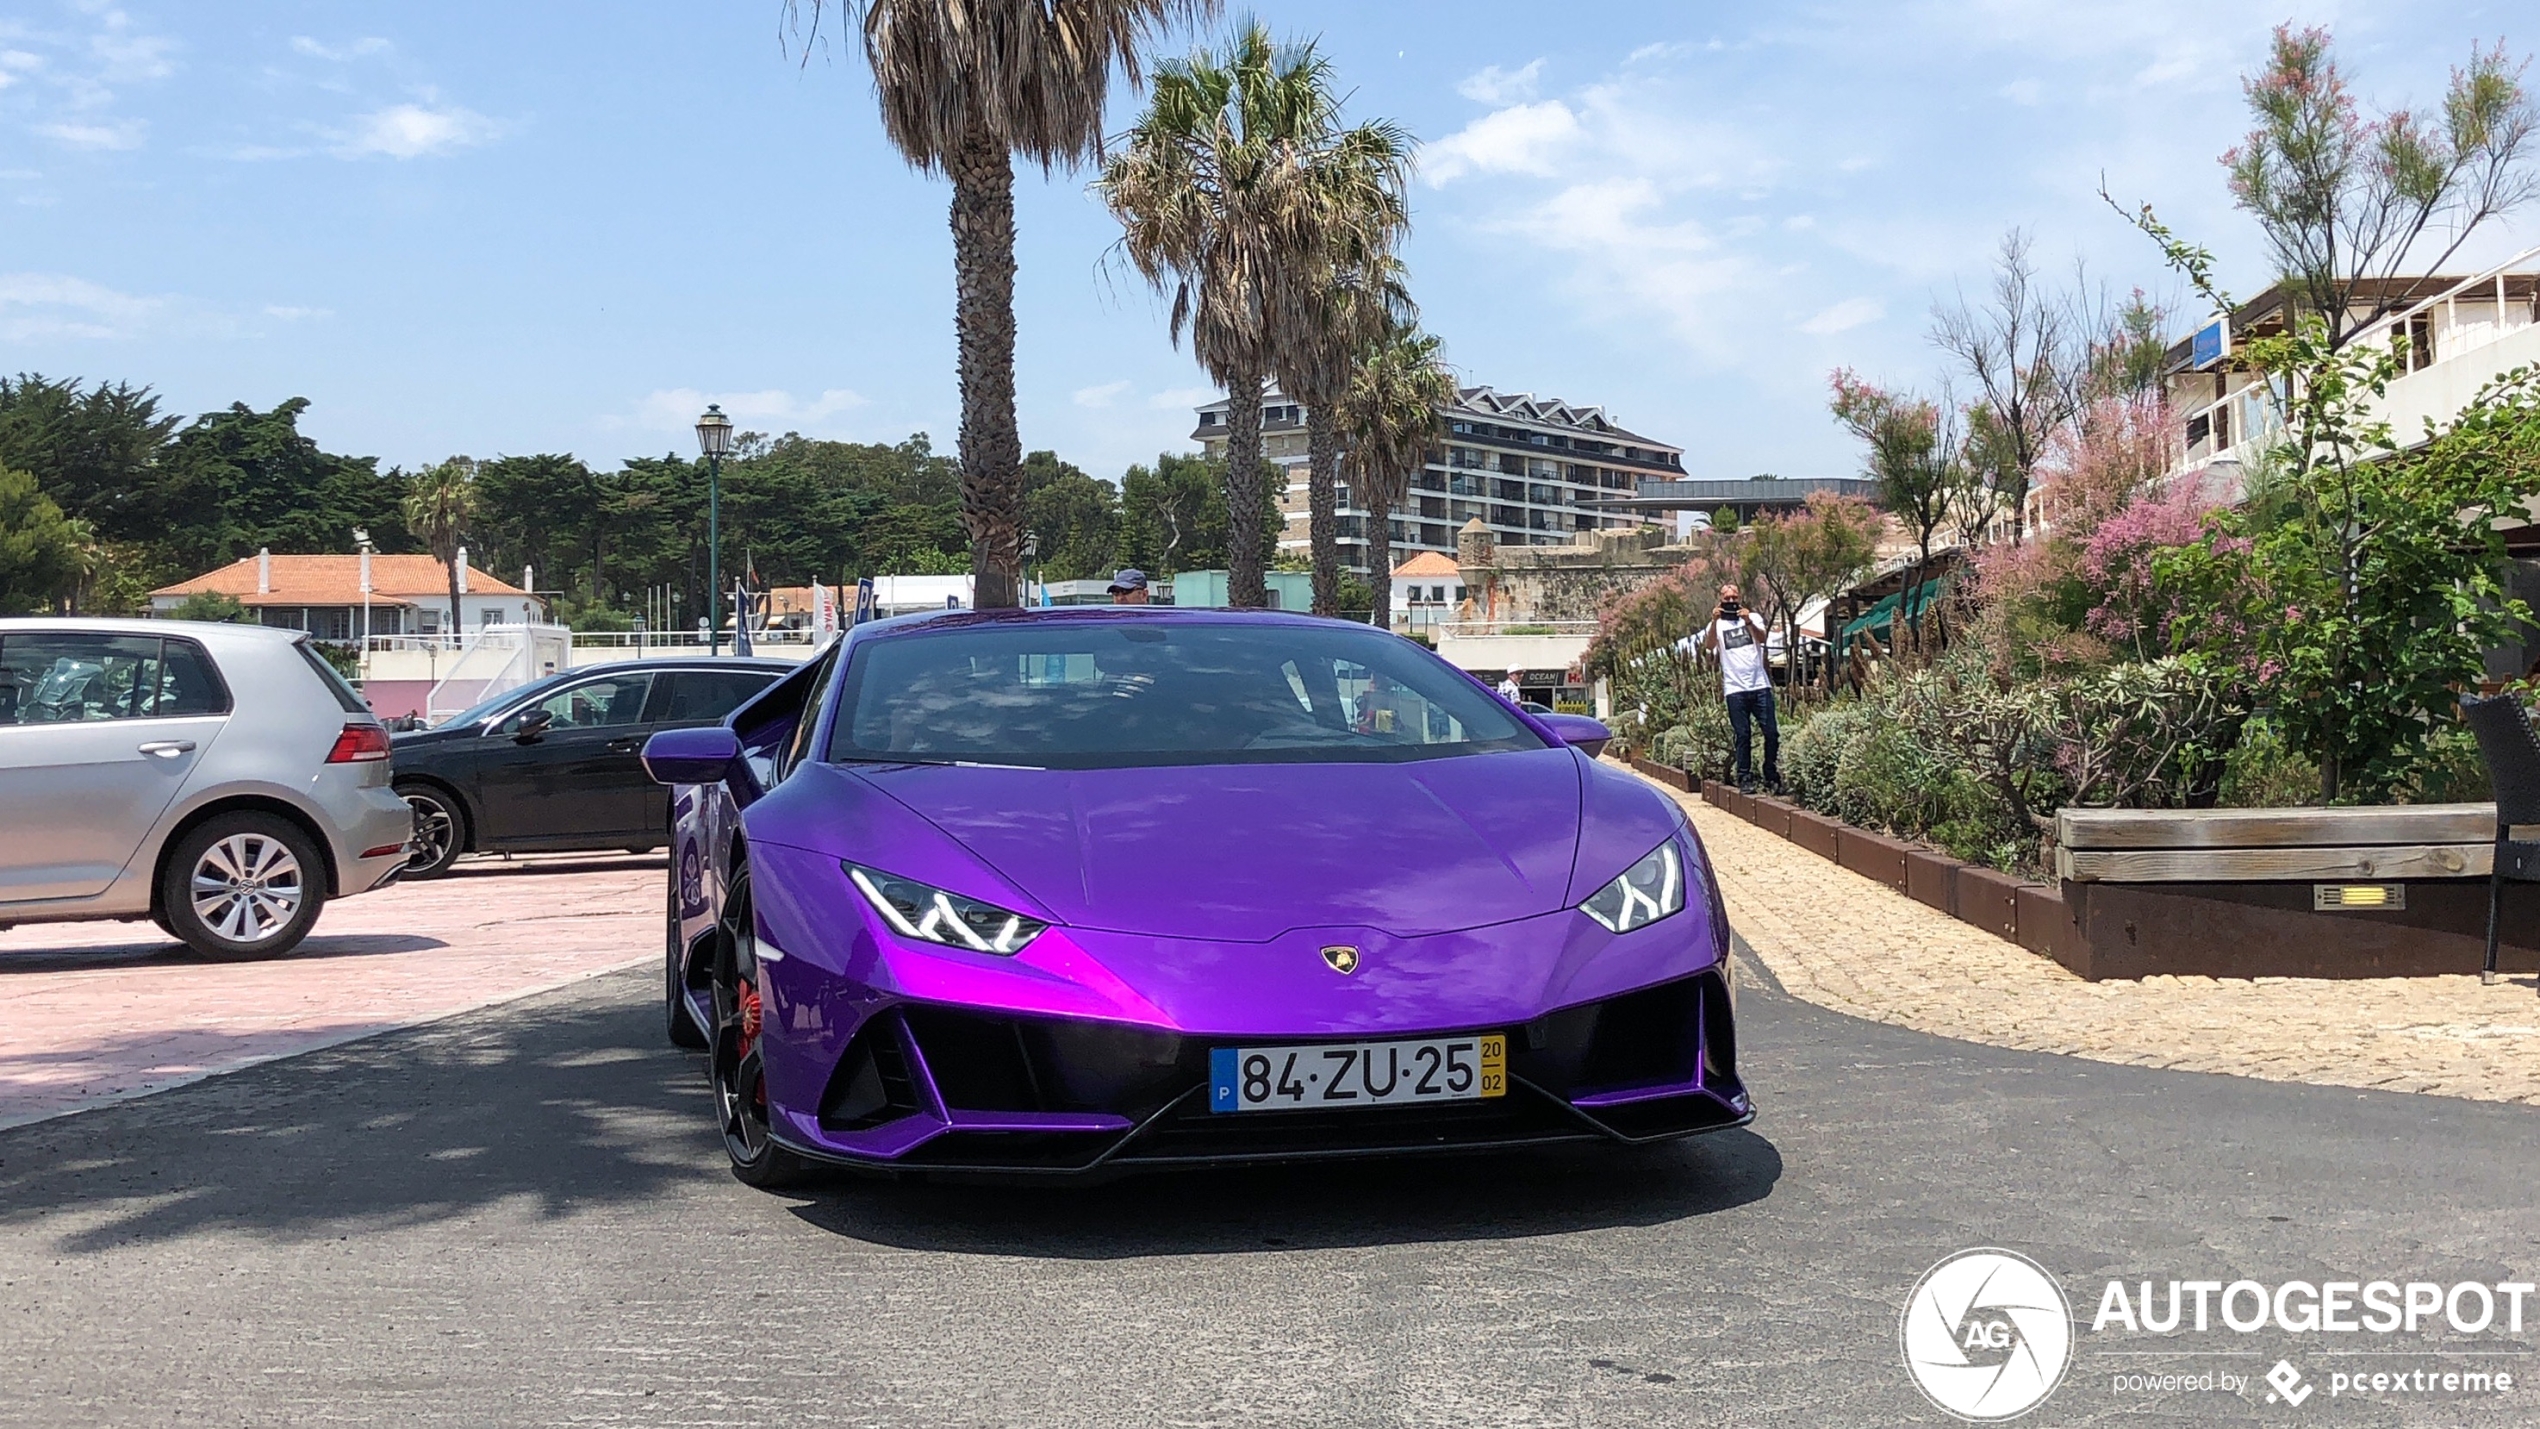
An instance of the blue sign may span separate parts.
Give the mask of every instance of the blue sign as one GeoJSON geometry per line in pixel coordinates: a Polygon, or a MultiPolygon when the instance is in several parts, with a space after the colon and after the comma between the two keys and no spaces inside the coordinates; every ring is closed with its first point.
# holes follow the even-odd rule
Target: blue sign
{"type": "Polygon", "coordinates": [[[2217,365],[2229,356],[2230,350],[2229,316],[2219,316],[2192,336],[2190,346],[2190,367],[2195,370],[2207,370],[2217,365]]]}
{"type": "Polygon", "coordinates": [[[858,625],[878,618],[878,608],[876,590],[873,579],[868,577],[858,579],[851,624],[858,625]]]}

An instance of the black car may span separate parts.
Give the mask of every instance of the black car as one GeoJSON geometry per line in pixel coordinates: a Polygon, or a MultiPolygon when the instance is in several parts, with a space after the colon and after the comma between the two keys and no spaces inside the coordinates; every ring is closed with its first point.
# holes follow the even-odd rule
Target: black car
{"type": "Polygon", "coordinates": [[[647,738],[661,729],[716,723],[795,666],[788,661],[702,657],[625,661],[569,671],[499,695],[429,730],[393,737],[393,784],[416,811],[416,830],[407,878],[442,874],[465,852],[623,849],[642,853],[662,846],[668,825],[667,792],[648,778],[639,756],[647,738]]]}

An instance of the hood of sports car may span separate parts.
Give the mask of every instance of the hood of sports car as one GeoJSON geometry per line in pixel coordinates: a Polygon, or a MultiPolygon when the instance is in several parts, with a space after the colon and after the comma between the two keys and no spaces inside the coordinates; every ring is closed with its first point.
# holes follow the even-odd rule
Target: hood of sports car
{"type": "MultiPolygon", "coordinates": [[[[1386,764],[1264,764],[1069,770],[867,765],[854,776],[883,791],[1071,926],[1141,934],[1261,943],[1300,927],[1350,924],[1409,937],[1482,926],[1553,911],[1564,906],[1579,841],[1581,763],[1569,749],[1548,749],[1386,764]]],[[[857,855],[891,868],[887,850],[857,855]]],[[[922,868],[892,868],[916,878],[922,868]]]]}

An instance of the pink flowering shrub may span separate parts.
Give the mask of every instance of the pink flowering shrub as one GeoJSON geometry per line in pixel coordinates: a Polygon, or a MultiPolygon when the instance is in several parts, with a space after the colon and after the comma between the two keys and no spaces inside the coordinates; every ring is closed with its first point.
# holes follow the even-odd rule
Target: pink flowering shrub
{"type": "Polygon", "coordinates": [[[2094,599],[2082,622],[2085,629],[2116,646],[2130,646],[2136,658],[2148,658],[2169,648],[2172,625],[2182,612],[2180,591],[2163,587],[2156,574],[2156,556],[2161,550],[2191,545],[2206,536],[2210,507],[2191,484],[2181,483],[2176,491],[2163,495],[2139,497],[2101,522],[2080,549],[2078,574],[2094,599]]]}

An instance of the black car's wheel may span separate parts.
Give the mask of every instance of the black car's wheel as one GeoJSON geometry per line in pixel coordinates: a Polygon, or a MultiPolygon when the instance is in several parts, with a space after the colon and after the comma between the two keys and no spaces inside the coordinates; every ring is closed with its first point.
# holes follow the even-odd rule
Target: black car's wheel
{"type": "Polygon", "coordinates": [[[713,985],[715,1023],[710,1060],[716,1107],[734,1175],[748,1186],[771,1189],[800,1184],[818,1174],[818,1166],[776,1145],[770,1137],[761,1043],[763,1028],[749,872],[745,864],[734,871],[725,899],[713,985]]]}
{"type": "Polygon", "coordinates": [[[270,814],[234,812],[215,815],[186,834],[171,850],[160,874],[161,915],[173,934],[203,956],[225,961],[279,957],[293,950],[311,929],[326,898],[326,865],[313,839],[298,826],[270,814]]]}
{"type": "Polygon", "coordinates": [[[678,867],[674,859],[667,882],[666,908],[664,1008],[667,1040],[675,1047],[687,1050],[705,1050],[709,1045],[709,1037],[698,1028],[685,1003],[681,963],[681,893],[678,867]]]}
{"type": "Polygon", "coordinates": [[[417,781],[396,783],[395,790],[405,799],[414,813],[414,833],[403,877],[413,879],[437,877],[447,872],[467,846],[466,813],[454,796],[437,786],[417,781]]]}

